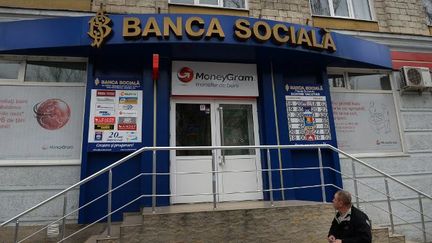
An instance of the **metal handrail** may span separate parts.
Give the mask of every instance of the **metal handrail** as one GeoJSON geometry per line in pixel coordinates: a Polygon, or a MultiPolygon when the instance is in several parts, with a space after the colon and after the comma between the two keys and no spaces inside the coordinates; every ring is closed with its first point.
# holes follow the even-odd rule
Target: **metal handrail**
{"type": "MultiPolygon", "coordinates": [[[[409,222],[398,215],[388,211],[385,209],[381,207],[376,205],[373,203],[362,198],[357,195],[354,196],[359,200],[363,201],[363,203],[365,203],[369,204],[374,207],[388,214],[392,214],[393,215],[397,218],[404,222],[408,225],[422,232],[427,234],[428,235],[432,236],[432,234],[429,233],[424,231],[424,230],[412,224],[412,222],[409,222]]],[[[343,190],[343,188],[341,188],[335,185],[331,185],[334,187],[340,190],[343,190]]],[[[345,174],[341,173],[339,174],[343,175],[345,174]]]]}
{"type": "Polygon", "coordinates": [[[228,149],[232,150],[241,149],[278,149],[276,148],[285,149],[304,149],[329,148],[327,144],[320,145],[286,145],[274,146],[270,145],[252,146],[201,146],[179,147],[143,147],[99,171],[93,174],[69,187],[45,200],[38,204],[6,221],[0,224],[0,228],[18,219],[22,216],[59,197],[71,190],[82,185],[83,184],[116,167],[122,164],[132,158],[146,151],[163,150],[161,151],[178,150],[199,150],[228,149]]]}
{"type": "MultiPolygon", "coordinates": [[[[18,227],[20,218],[24,215],[36,209],[61,196],[63,196],[66,204],[67,199],[66,194],[70,191],[95,178],[107,172],[112,176],[112,169],[120,165],[139,154],[148,151],[153,151],[153,161],[155,164],[155,159],[156,151],[187,150],[213,150],[213,156],[215,150],[257,149],[262,149],[267,150],[267,159],[269,164],[270,160],[269,153],[270,149],[318,149],[319,167],[293,168],[264,169],[255,171],[268,172],[268,175],[271,176],[271,171],[284,171],[295,170],[316,169],[320,169],[321,184],[311,186],[287,188],[280,188],[274,189],[270,180],[269,190],[258,190],[255,192],[270,192],[270,198],[273,206],[273,191],[288,190],[292,190],[311,187],[321,187],[323,195],[323,202],[325,202],[325,187],[332,186],[339,189],[336,185],[324,183],[323,169],[329,169],[334,171],[343,175],[342,172],[336,170],[330,167],[323,167],[321,153],[321,149],[330,149],[351,159],[356,162],[409,189],[415,192],[419,195],[420,203],[421,208],[421,197],[427,198],[432,200],[432,197],[409,185],[378,169],[328,144],[318,144],[314,145],[269,145],[247,146],[207,146],[175,147],[144,147],[119,160],[99,171],[82,180],[47,199],[10,219],[0,224],[0,228],[16,220],[16,232],[18,227]]],[[[67,214],[66,214],[64,205],[63,217],[53,222],[64,221],[66,217],[78,211],[94,201],[94,200],[67,214]]],[[[91,224],[92,225],[107,217],[110,224],[110,216],[121,209],[111,212],[111,206],[109,203],[109,210],[106,216],[91,224]]],[[[154,188],[152,195],[141,195],[140,197],[152,196],[152,206],[154,212],[155,198],[162,195],[156,195],[154,188]]],[[[100,196],[102,197],[107,195],[110,197],[112,192],[120,187],[112,188],[110,175],[110,180],[108,192],[100,196]]],[[[151,175],[170,174],[168,173],[157,173],[154,170],[153,173],[141,173],[133,179],[143,175],[151,175]]],[[[186,172],[182,174],[201,173],[211,173],[215,174],[220,172],[212,170],[211,172],[186,172]]],[[[390,216],[394,215],[405,222],[409,223],[391,212],[391,208],[389,203],[390,212],[384,211],[390,214],[390,216]]],[[[420,211],[414,210],[423,217],[431,218],[420,211]]],[[[355,177],[355,171],[353,171],[353,179],[356,184],[358,180],[355,177]]],[[[355,195],[357,202],[361,199],[356,191],[355,195]]],[[[41,231],[41,230],[21,240],[22,241],[27,239],[41,231]]],[[[73,236],[78,232],[64,238],[64,235],[62,241],[73,236]]],[[[243,172],[239,170],[234,171],[224,171],[232,173],[243,172]]],[[[222,194],[212,192],[205,195],[211,195],[222,194]]],[[[388,200],[391,198],[387,191],[388,200]]],[[[415,227],[420,230],[426,235],[425,231],[415,227]]],[[[123,185],[131,181],[130,180],[122,184],[123,185]]],[[[414,209],[402,203],[404,205],[411,209],[414,209]]],[[[164,195],[168,197],[173,195],[164,195]]]]}
{"type": "Polygon", "coordinates": [[[334,151],[344,155],[345,156],[353,160],[376,172],[377,172],[383,176],[390,179],[419,194],[420,194],[425,197],[432,200],[432,196],[429,195],[405,183],[397,179],[389,174],[382,171],[370,165],[359,159],[354,157],[343,151],[330,145],[328,145],[328,148],[332,149],[334,151]]]}
{"type": "MultiPolygon", "coordinates": [[[[371,186],[358,180],[353,177],[351,177],[339,171],[334,169],[335,168],[328,167],[327,169],[331,170],[342,175],[343,176],[347,177],[349,179],[358,181],[359,183],[372,190],[382,195],[387,196],[387,194],[380,191],[374,187],[371,186]]],[[[389,198],[393,201],[398,201],[400,204],[417,213],[425,215],[427,218],[432,219],[432,216],[427,215],[424,213],[422,213],[416,209],[404,203],[399,201],[393,197],[391,197],[389,198]]],[[[362,199],[363,201],[371,203],[370,201],[365,201],[367,200],[362,199]]],[[[358,195],[355,195],[356,198],[359,198],[358,195]]]]}

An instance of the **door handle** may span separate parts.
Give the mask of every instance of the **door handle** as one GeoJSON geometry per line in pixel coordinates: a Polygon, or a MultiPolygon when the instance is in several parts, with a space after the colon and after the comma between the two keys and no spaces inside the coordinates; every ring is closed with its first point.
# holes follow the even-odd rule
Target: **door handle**
{"type": "MultiPolygon", "coordinates": [[[[220,106],[218,108],[219,113],[220,129],[220,142],[221,146],[224,146],[224,132],[223,115],[223,108],[224,107],[220,106]]],[[[221,156],[218,157],[220,157],[219,164],[221,166],[225,165],[225,150],[223,149],[221,149],[221,156]]]]}
{"type": "Polygon", "coordinates": [[[226,156],[222,155],[220,156],[219,157],[219,164],[220,166],[224,166],[226,161],[225,162],[225,157],[226,156]]]}

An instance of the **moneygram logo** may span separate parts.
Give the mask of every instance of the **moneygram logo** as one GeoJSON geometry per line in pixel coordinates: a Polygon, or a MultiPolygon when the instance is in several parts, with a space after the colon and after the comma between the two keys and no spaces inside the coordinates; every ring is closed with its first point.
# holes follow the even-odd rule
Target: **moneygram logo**
{"type": "Polygon", "coordinates": [[[194,72],[191,68],[187,67],[183,67],[178,71],[177,76],[180,81],[184,83],[187,83],[191,81],[194,77],[194,72]]]}

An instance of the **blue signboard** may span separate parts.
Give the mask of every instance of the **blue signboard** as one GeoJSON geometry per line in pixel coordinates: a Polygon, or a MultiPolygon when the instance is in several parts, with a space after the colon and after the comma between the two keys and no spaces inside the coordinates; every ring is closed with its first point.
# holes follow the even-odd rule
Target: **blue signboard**
{"type": "Polygon", "coordinates": [[[331,136],[330,127],[327,104],[327,100],[321,85],[301,85],[289,86],[288,84],[284,87],[288,95],[285,96],[286,104],[289,133],[289,137],[290,141],[326,141],[331,140],[331,136]]]}

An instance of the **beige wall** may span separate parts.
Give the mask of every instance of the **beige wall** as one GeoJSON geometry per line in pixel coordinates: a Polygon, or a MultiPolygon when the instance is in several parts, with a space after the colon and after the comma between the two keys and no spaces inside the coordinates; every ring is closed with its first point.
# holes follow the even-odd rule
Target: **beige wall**
{"type": "Polygon", "coordinates": [[[0,7],[28,8],[31,9],[49,9],[64,10],[85,11],[89,11],[91,6],[91,0],[0,0],[0,7]]]}
{"type": "MultiPolygon", "coordinates": [[[[107,12],[112,13],[117,13],[126,14],[133,13],[142,14],[149,13],[147,14],[158,13],[168,13],[168,0],[106,0],[106,8],[107,12]]],[[[93,0],[92,11],[98,11],[100,4],[104,0],[93,0]]]]}
{"type": "MultiPolygon", "coordinates": [[[[432,35],[426,23],[426,15],[421,0],[373,0],[374,5],[375,17],[375,21],[361,21],[332,18],[312,18],[309,4],[309,0],[248,0],[249,11],[236,11],[228,10],[225,14],[232,15],[244,15],[256,18],[261,18],[282,21],[306,25],[314,25],[318,27],[324,27],[332,29],[340,29],[392,33],[401,34],[432,35]]],[[[107,6],[107,11],[113,13],[205,13],[222,14],[223,9],[211,8],[186,7],[178,5],[168,5],[168,0],[106,0],[107,6]]],[[[102,0],[93,0],[92,7],[92,11],[97,11],[102,0]]],[[[14,2],[17,0],[4,1],[0,0],[0,2],[14,2]]],[[[76,0],[76,2],[83,2],[83,0],[76,0]]],[[[25,2],[21,0],[17,2],[25,2]]],[[[35,1],[27,1],[31,3],[35,1]]]]}
{"type": "Polygon", "coordinates": [[[249,0],[250,16],[256,18],[262,17],[261,18],[288,22],[306,25],[311,23],[311,13],[309,5],[309,0],[249,0]]]}
{"type": "Polygon", "coordinates": [[[380,28],[380,32],[400,33],[407,34],[430,35],[428,27],[426,23],[426,14],[421,0],[374,0],[376,18],[378,22],[380,28]]]}

